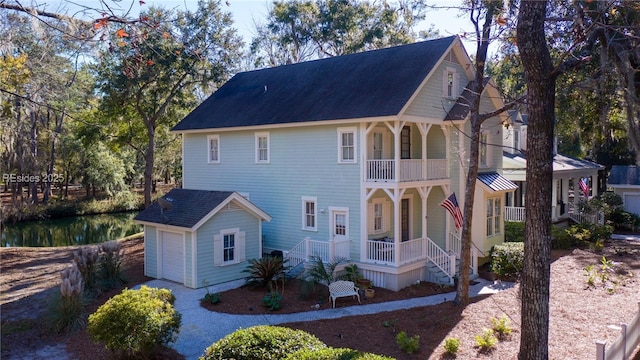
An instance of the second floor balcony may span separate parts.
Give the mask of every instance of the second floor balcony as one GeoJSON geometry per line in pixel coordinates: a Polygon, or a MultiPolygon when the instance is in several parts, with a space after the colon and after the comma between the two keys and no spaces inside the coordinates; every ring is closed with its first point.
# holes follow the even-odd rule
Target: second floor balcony
{"type": "Polygon", "coordinates": [[[399,160],[398,165],[394,159],[381,159],[379,160],[367,160],[366,167],[365,181],[370,182],[387,182],[394,183],[445,179],[449,178],[449,168],[448,159],[405,159],[399,160]]]}

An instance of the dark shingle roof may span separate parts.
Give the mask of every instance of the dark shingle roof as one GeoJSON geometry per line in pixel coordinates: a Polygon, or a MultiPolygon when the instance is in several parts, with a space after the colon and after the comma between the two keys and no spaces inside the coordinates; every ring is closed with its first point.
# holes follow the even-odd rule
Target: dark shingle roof
{"type": "Polygon", "coordinates": [[[506,191],[515,190],[519,187],[516,184],[497,173],[485,173],[476,175],[479,180],[490,188],[495,191],[506,191]]]}
{"type": "Polygon", "coordinates": [[[230,196],[234,192],[224,191],[211,191],[180,189],[172,189],[162,198],[169,202],[172,206],[171,210],[163,209],[156,201],[149,207],[137,214],[133,219],[138,221],[170,225],[180,227],[191,228],[195,225],[215,208],[230,196]]]}
{"type": "Polygon", "coordinates": [[[636,166],[625,166],[613,165],[608,180],[608,185],[640,185],[640,169],[636,166]]]}
{"type": "Polygon", "coordinates": [[[175,126],[172,130],[177,131],[217,128],[360,118],[397,115],[432,69],[457,38],[452,36],[445,38],[348,55],[247,72],[238,73],[175,126]]]}

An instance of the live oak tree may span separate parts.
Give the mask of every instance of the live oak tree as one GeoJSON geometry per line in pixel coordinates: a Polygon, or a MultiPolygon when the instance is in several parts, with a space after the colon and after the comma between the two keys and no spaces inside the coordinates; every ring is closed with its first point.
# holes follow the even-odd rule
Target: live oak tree
{"type": "Polygon", "coordinates": [[[424,38],[433,36],[434,32],[429,29],[419,35],[415,33],[414,29],[418,22],[425,19],[426,7],[424,0],[401,0],[381,3],[357,0],[288,0],[274,2],[267,16],[266,24],[256,24],[256,35],[252,41],[250,48],[255,66],[274,66],[325,57],[336,56],[413,42],[419,36],[424,38]]]}
{"type": "Polygon", "coordinates": [[[112,35],[108,48],[102,54],[97,72],[103,97],[101,109],[118,123],[117,135],[121,141],[135,148],[145,158],[144,183],[145,206],[150,206],[154,173],[157,127],[171,127],[183,115],[185,110],[195,105],[197,99],[194,94],[207,93],[227,79],[236,68],[242,43],[235,30],[231,28],[232,21],[229,13],[223,13],[216,1],[200,1],[196,12],[181,12],[175,16],[169,11],[153,7],[141,15],[150,27],[122,27],[112,35]],[[143,138],[147,143],[140,143],[143,138]]]}

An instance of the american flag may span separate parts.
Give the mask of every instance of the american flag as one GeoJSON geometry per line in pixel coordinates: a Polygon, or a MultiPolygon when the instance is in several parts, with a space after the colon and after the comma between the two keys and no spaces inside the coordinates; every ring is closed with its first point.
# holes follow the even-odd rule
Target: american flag
{"type": "Polygon", "coordinates": [[[447,209],[454,219],[455,223],[456,230],[462,227],[463,219],[463,215],[459,206],[454,191],[454,193],[450,194],[447,198],[440,203],[440,205],[447,209]]]}
{"type": "Polygon", "coordinates": [[[585,196],[585,198],[588,198],[589,194],[588,178],[581,178],[579,181],[579,185],[581,190],[585,196]]]}

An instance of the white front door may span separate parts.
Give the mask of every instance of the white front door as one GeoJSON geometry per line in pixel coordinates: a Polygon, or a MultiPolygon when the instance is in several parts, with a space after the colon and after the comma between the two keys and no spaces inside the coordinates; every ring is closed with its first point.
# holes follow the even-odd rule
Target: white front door
{"type": "Polygon", "coordinates": [[[330,226],[331,239],[335,241],[341,241],[349,239],[349,232],[348,225],[349,221],[348,216],[348,210],[345,208],[330,208],[331,217],[330,226]]]}

